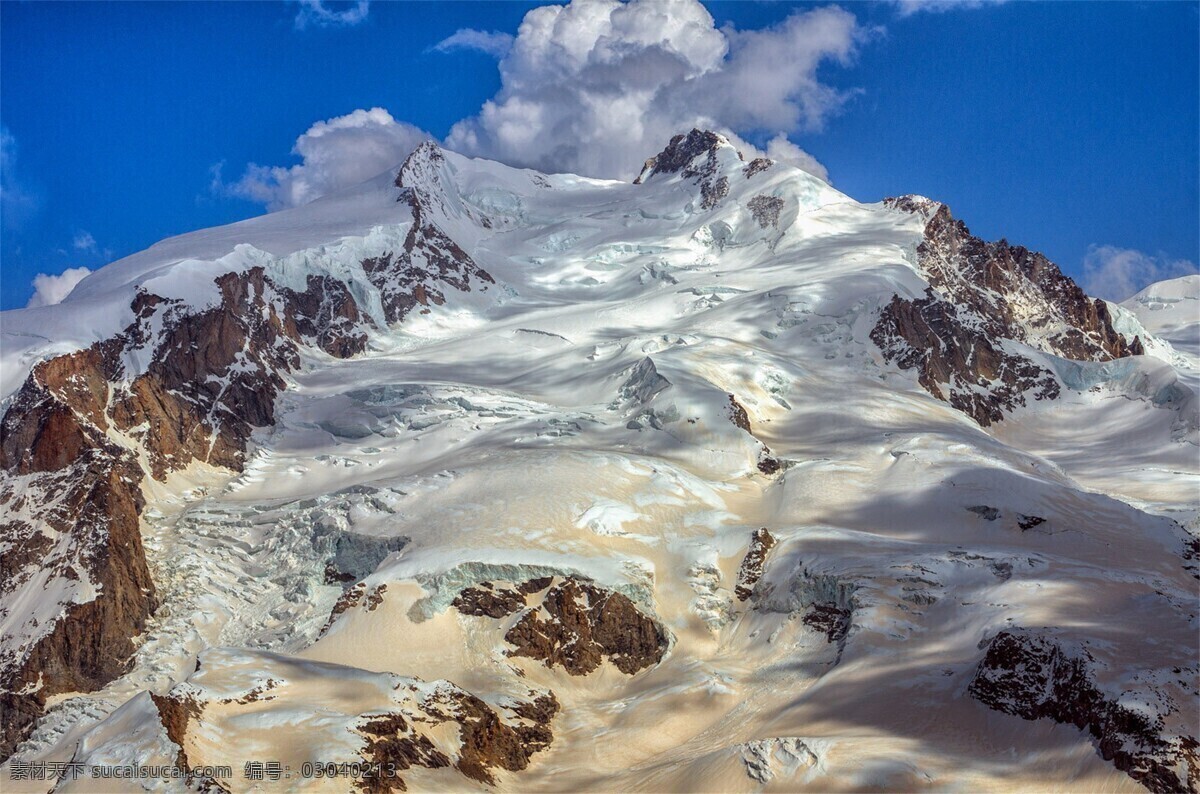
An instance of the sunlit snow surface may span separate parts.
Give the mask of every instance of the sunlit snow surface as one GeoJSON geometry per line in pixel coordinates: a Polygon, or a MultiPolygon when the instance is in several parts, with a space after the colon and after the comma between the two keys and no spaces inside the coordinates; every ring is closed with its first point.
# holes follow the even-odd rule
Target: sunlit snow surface
{"type": "MultiPolygon", "coordinates": [[[[986,432],[883,360],[868,336],[883,303],[925,291],[914,261],[922,218],[850,200],[816,179],[781,164],[751,178],[733,170],[728,194],[713,211],[700,209],[693,185],[674,177],[635,185],[529,173],[446,154],[442,225],[498,283],[497,291],[461,295],[372,338],[367,354],[344,362],[313,353],[282,398],[276,426],[261,432],[242,475],[193,468],[152,489],[143,525],[152,570],[164,598],[130,674],[98,693],[59,698],[17,759],[171,762],[174,756],[149,697],[189,677],[212,698],[234,696],[271,677],[283,688],[249,714],[209,715],[223,734],[197,736],[187,749],[193,763],[354,761],[361,740],[349,729],[358,714],[387,710],[394,676],[447,679],[489,700],[549,687],[562,704],[553,744],[522,773],[499,773],[502,790],[856,790],[864,788],[1142,790],[1098,756],[1088,737],[1073,727],[994,713],[965,695],[985,641],[1006,626],[1051,627],[1067,642],[1086,642],[1105,670],[1101,685],[1134,699],[1173,689],[1160,673],[1195,663],[1197,584],[1181,567],[1178,523],[1198,528],[1196,280],[1131,298],[1124,320],[1152,331],[1151,356],[1105,364],[1050,362],[1066,386],[1061,401],[1034,404],[986,432]],[[627,594],[669,627],[672,648],[662,664],[630,678],[608,665],[582,679],[504,655],[503,627],[447,608],[460,588],[485,580],[517,581],[548,573],[580,573],[627,594]],[[389,586],[378,610],[349,609],[321,634],[342,587],[323,581],[332,546],[342,536],[374,538],[349,550],[369,586],[389,586]],[[752,611],[731,593],[752,530],[767,526],[779,541],[766,569],[771,595],[752,611]],[[813,600],[854,600],[853,626],[842,653],[797,618],[813,600]],[[745,205],[763,193],[784,199],[777,227],[761,227],[745,205]],[[773,478],[755,468],[764,443],[786,468],[773,478]],[[754,438],[729,420],[730,393],[747,409],[754,438]],[[1016,526],[1019,514],[1047,519],[1029,532],[1016,526]],[[993,522],[967,509],[982,504],[1000,511],[993,522]]],[[[169,240],[88,277],[61,306],[4,314],[3,394],[18,388],[33,361],[120,331],[136,286],[203,304],[213,275],[262,264],[273,278],[300,285],[309,271],[355,276],[363,258],[396,248],[412,219],[387,176],[295,210],[169,240]]],[[[410,790],[477,788],[451,770],[406,772],[410,790]]],[[[289,780],[286,788],[345,790],[347,782],[289,780]]],[[[1195,714],[1175,713],[1180,729],[1196,733],[1195,714]]],[[[364,278],[359,304],[379,306],[364,278]]],[[[59,791],[94,789],[83,779],[59,791]]]]}

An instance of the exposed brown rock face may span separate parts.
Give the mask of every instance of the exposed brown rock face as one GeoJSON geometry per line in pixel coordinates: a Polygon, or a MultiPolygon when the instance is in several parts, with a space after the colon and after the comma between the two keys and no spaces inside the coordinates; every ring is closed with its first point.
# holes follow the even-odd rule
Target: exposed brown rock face
{"type": "Polygon", "coordinates": [[[734,425],[748,433],[752,434],[752,430],[747,412],[744,407],[739,403],[734,395],[730,394],[729,397],[730,404],[729,408],[730,412],[730,418],[734,425]]]}
{"type": "Polygon", "coordinates": [[[1051,371],[1022,356],[1006,352],[1001,339],[979,333],[959,307],[936,297],[931,288],[924,299],[912,301],[895,296],[870,334],[887,359],[904,369],[916,369],[919,383],[932,395],[949,403],[985,427],[1004,418],[1005,412],[1026,405],[1026,393],[1032,393],[1034,399],[1055,399],[1061,391],[1058,382],[1051,371]]]}
{"type": "Polygon", "coordinates": [[[322,637],[341,614],[349,610],[363,605],[367,611],[374,611],[384,600],[384,595],[387,590],[387,584],[381,584],[368,591],[365,583],[358,582],[345,590],[335,603],[327,620],[320,633],[322,637]]]}
{"type": "MultiPolygon", "coordinates": [[[[112,415],[115,425],[142,443],[150,456],[151,473],[157,480],[197,459],[237,471],[241,469],[246,445],[253,428],[273,425],[275,398],[285,385],[281,374],[299,366],[299,337],[288,337],[282,309],[261,267],[246,272],[225,274],[216,280],[223,299],[219,306],[189,315],[182,306],[166,304],[163,331],[146,372],[135,378],[126,393],[114,395],[112,415]]],[[[132,341],[141,330],[130,327],[125,334],[132,341]]]]}
{"type": "Polygon", "coordinates": [[[511,724],[502,720],[496,712],[476,696],[464,692],[459,698],[453,714],[462,726],[460,733],[461,745],[458,769],[468,777],[489,784],[496,782],[489,770],[495,768],[518,771],[526,768],[533,754],[549,747],[553,738],[549,723],[560,707],[552,692],[529,703],[520,704],[513,713],[529,724],[511,724]]]}
{"type": "Polygon", "coordinates": [[[1027,393],[1035,399],[1053,399],[1059,395],[1059,383],[1051,371],[1014,350],[1013,341],[1068,359],[1100,361],[1143,353],[1140,339],[1127,340],[1114,329],[1106,302],[1090,298],[1043,255],[1003,241],[989,243],[973,236],[962,222],[953,218],[946,206],[913,196],[886,200],[895,209],[920,215],[926,220],[925,237],[917,249],[918,265],[930,284],[923,298],[910,300],[897,296],[883,310],[871,336],[886,358],[904,369],[916,369],[920,383],[934,396],[947,401],[985,426],[1003,419],[1006,412],[1025,405],[1027,393]]]}
{"type": "Polygon", "coordinates": [[[677,173],[688,167],[695,158],[712,152],[725,141],[716,133],[694,129],[688,133],[675,135],[662,152],[646,161],[643,174],[635,180],[635,184],[640,184],[652,175],[677,173]]]}
{"type": "Polygon", "coordinates": [[[776,542],[774,536],[764,527],[754,531],[747,553],[739,568],[735,590],[735,594],[740,601],[745,601],[753,595],[755,587],[765,571],[765,565],[766,559],[776,542]]]}
{"type": "MultiPolygon", "coordinates": [[[[138,517],[143,503],[138,485],[142,474],[129,453],[100,445],[81,449],[76,460],[62,469],[29,477],[20,492],[12,479],[0,486],[0,503],[13,518],[0,526],[0,537],[8,547],[0,557],[0,612],[7,618],[9,605],[26,587],[63,594],[61,601],[46,604],[47,612],[14,629],[0,653],[0,709],[4,716],[0,739],[0,758],[6,758],[31,729],[51,693],[95,689],[124,672],[135,647],[130,639],[142,630],[156,601],[142,546],[138,517]],[[103,597],[81,603],[73,603],[82,577],[101,589],[103,597]],[[18,517],[24,513],[37,515],[43,527],[37,529],[18,517]],[[18,644],[16,636],[31,638],[18,644]]],[[[51,446],[56,433],[87,437],[94,429],[77,422],[50,399],[44,411],[32,415],[53,417],[36,437],[35,451],[51,446]]],[[[52,465],[36,451],[15,465],[37,466],[52,465]]]]}
{"type": "MultiPolygon", "coordinates": [[[[276,398],[285,385],[283,375],[299,366],[302,348],[318,348],[339,358],[364,352],[373,322],[358,305],[347,284],[329,276],[309,275],[304,292],[273,284],[261,267],[216,278],[220,303],[201,310],[142,291],[130,304],[136,319],[122,333],[79,352],[37,364],[0,423],[0,501],[11,515],[38,502],[55,506],[45,515],[0,523],[0,540],[4,545],[0,608],[23,587],[50,584],[36,578],[42,570],[59,580],[85,580],[99,588],[100,596],[85,604],[64,603],[65,615],[21,629],[32,641],[0,645],[0,679],[6,714],[0,756],[6,758],[31,726],[49,693],[94,689],[123,673],[134,648],[130,639],[142,630],[156,603],[139,534],[140,484],[146,473],[159,480],[197,460],[239,472],[252,430],[273,424],[276,398]],[[144,450],[149,469],[143,473],[136,454],[108,438],[114,430],[144,450]],[[133,373],[125,368],[135,360],[149,362],[133,373]],[[55,538],[35,525],[42,520],[57,534],[55,538]]],[[[396,178],[413,213],[413,224],[401,251],[363,264],[382,294],[385,320],[398,323],[417,304],[444,303],[447,287],[463,291],[494,281],[431,219],[440,207],[435,191],[440,150],[428,145],[413,153],[396,178]]]]}
{"type": "Polygon", "coordinates": [[[553,692],[508,707],[501,713],[471,693],[451,685],[440,687],[434,697],[420,704],[420,722],[435,725],[448,722],[458,722],[460,744],[456,760],[437,749],[425,733],[426,727],[418,726],[398,713],[369,718],[357,728],[367,739],[362,753],[364,758],[379,765],[379,772],[360,780],[357,786],[367,792],[406,791],[407,786],[399,772],[419,766],[433,769],[454,766],[466,777],[490,785],[495,783],[492,770],[520,771],[527,767],[533,755],[550,746],[553,736],[550,724],[560,708],[553,692]]]}
{"type": "Polygon", "coordinates": [[[158,711],[160,719],[169,739],[178,746],[176,765],[187,772],[191,769],[184,746],[188,725],[191,719],[200,717],[202,708],[187,697],[176,697],[151,693],[151,697],[158,711]]]}
{"type": "Polygon", "coordinates": [[[729,191],[729,178],[719,173],[718,152],[720,147],[729,144],[724,138],[712,132],[694,129],[688,133],[674,136],[662,152],[647,160],[641,174],[634,180],[634,184],[640,184],[654,175],[680,173],[684,178],[695,180],[700,189],[700,208],[713,209],[729,191]],[[706,157],[701,165],[693,162],[702,155],[706,157]]]}
{"type": "MultiPolygon", "coordinates": [[[[463,589],[451,604],[463,614],[499,619],[525,608],[526,600],[523,593],[506,587],[496,587],[488,582],[482,582],[477,586],[463,589]]],[[[548,580],[545,586],[549,585],[548,580]]]]}
{"type": "Polygon", "coordinates": [[[419,147],[408,157],[398,173],[394,183],[403,190],[398,200],[408,204],[414,220],[400,251],[365,260],[362,264],[372,284],[379,289],[386,321],[390,324],[398,323],[416,306],[441,305],[445,303],[445,286],[468,293],[474,281],[484,290],[495,280],[437,225],[435,217],[444,210],[438,197],[429,192],[429,188],[438,184],[437,168],[445,158],[434,144],[426,143],[419,147]]]}
{"type": "Polygon", "coordinates": [[[783,467],[779,460],[769,455],[762,455],[756,465],[759,471],[764,474],[769,476],[778,473],[783,467]]]}
{"type": "Polygon", "coordinates": [[[436,749],[427,736],[414,733],[402,714],[390,714],[370,719],[359,725],[358,730],[368,738],[362,754],[367,761],[377,765],[377,770],[358,781],[358,787],[369,794],[386,794],[393,791],[407,791],[407,786],[398,772],[417,766],[429,768],[442,768],[450,766],[451,761],[446,754],[436,749]]]}
{"type": "Polygon", "coordinates": [[[778,196],[758,195],[750,199],[747,205],[760,228],[777,228],[780,214],[784,204],[784,200],[778,196]]]}
{"type": "Polygon", "coordinates": [[[833,602],[814,603],[803,617],[805,624],[825,634],[828,642],[839,645],[839,649],[843,648],[851,623],[852,614],[850,609],[839,607],[833,602]]]}
{"type": "MultiPolygon", "coordinates": [[[[349,714],[353,728],[364,740],[359,754],[373,767],[371,773],[355,781],[358,788],[367,792],[407,791],[403,772],[414,768],[445,769],[453,767],[464,777],[490,785],[495,783],[494,770],[519,771],[526,768],[535,754],[549,747],[553,739],[551,724],[560,707],[552,691],[528,691],[528,699],[508,700],[496,706],[445,680],[427,686],[418,680],[391,676],[394,708],[381,713],[349,714]],[[442,725],[457,731],[458,746],[446,741],[451,734],[442,725]]],[[[247,689],[216,700],[206,696],[203,685],[181,684],[165,695],[151,695],[168,738],[179,747],[176,764],[188,772],[189,785],[200,785],[202,790],[219,789],[219,782],[192,776],[193,765],[221,762],[225,759],[189,758],[185,748],[189,732],[201,728],[210,733],[221,730],[222,721],[257,711],[264,701],[283,700],[275,705],[289,711],[308,707],[301,694],[295,693],[288,680],[246,681],[247,689]],[[219,703],[222,707],[209,711],[209,703],[219,703]]]]}
{"type": "Polygon", "coordinates": [[[770,448],[754,435],[748,413],[745,408],[736,398],[733,394],[729,394],[729,419],[735,426],[751,435],[760,446],[758,460],[755,465],[760,472],[769,476],[777,473],[783,468],[783,464],[776,458],[772,456],[770,448]]]}
{"type": "Polygon", "coordinates": [[[660,662],[668,647],[667,632],[653,619],[643,614],[627,596],[574,577],[569,577],[552,586],[553,579],[530,580],[514,589],[466,588],[453,604],[465,614],[502,618],[522,609],[526,610],[504,637],[514,648],[509,654],[541,660],[549,667],[560,666],[573,675],[585,675],[597,669],[606,656],[620,671],[630,675],[660,662]],[[540,606],[526,608],[527,597],[546,591],[540,606]]]}
{"type": "MultiPolygon", "coordinates": [[[[7,757],[28,732],[50,693],[94,690],[126,671],[134,647],[130,638],[141,632],[156,603],[139,532],[142,478],[147,474],[158,480],[196,460],[240,472],[251,432],[274,423],[276,398],[285,386],[283,375],[299,366],[302,348],[319,348],[337,358],[364,352],[372,320],[364,314],[345,283],[328,276],[309,276],[303,292],[276,285],[260,267],[217,277],[218,304],[199,309],[143,291],[130,304],[136,319],[120,334],[78,352],[38,363],[0,422],[0,502],[13,519],[1,523],[0,614],[23,587],[47,587],[56,579],[69,591],[88,592],[81,579],[98,588],[99,595],[86,603],[63,602],[63,613],[19,628],[27,642],[10,635],[0,647],[0,678],[6,717],[0,742],[0,758],[7,757]],[[115,431],[144,451],[148,469],[143,472],[136,453],[110,440],[115,431]],[[30,512],[38,504],[52,505],[52,509],[30,512]],[[133,361],[149,362],[127,371],[133,361]]],[[[445,286],[469,291],[472,281],[492,282],[462,249],[426,218],[427,201],[418,190],[407,190],[415,221],[402,251],[368,270],[385,291],[384,309],[390,321],[399,320],[416,303],[443,302],[445,286]]]]}
{"type": "Polygon", "coordinates": [[[1181,555],[1184,561],[1183,567],[1187,571],[1195,578],[1200,580],[1200,538],[1185,534],[1184,533],[1183,544],[1181,555]]]}
{"type": "Polygon", "coordinates": [[[1200,781],[1200,759],[1196,754],[1196,737],[1166,735],[1162,720],[1124,707],[1101,691],[1094,682],[1092,668],[1094,661],[1086,650],[1071,651],[1052,638],[1024,629],[1001,632],[992,639],[968,690],[973,697],[993,709],[1031,720],[1045,718],[1087,729],[1096,740],[1098,753],[1153,792],[1196,792],[1200,781]]]}
{"type": "Polygon", "coordinates": [[[1018,526],[1023,531],[1029,530],[1037,527],[1047,522],[1045,518],[1038,516],[1018,514],[1018,526]]]}
{"type": "Polygon", "coordinates": [[[767,170],[775,164],[775,161],[767,158],[755,158],[748,163],[743,169],[743,173],[748,180],[756,174],[767,170]]]}
{"type": "Polygon", "coordinates": [[[338,358],[348,358],[366,351],[368,337],[362,327],[370,322],[360,311],[357,303],[344,283],[328,276],[308,275],[306,292],[299,293],[289,290],[281,290],[285,299],[285,328],[289,337],[310,340],[320,348],[338,358]]]}

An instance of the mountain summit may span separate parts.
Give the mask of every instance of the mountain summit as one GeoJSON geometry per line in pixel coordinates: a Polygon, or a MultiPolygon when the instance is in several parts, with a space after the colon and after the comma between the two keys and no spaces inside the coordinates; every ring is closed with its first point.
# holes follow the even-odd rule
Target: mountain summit
{"type": "MultiPolygon", "coordinates": [[[[912,195],[864,205],[786,163],[745,159],[719,134],[695,129],[672,139],[632,184],[516,169],[422,144],[397,169],[309,205],[164,241],[88,276],[62,304],[3,314],[0,444],[0,673],[5,791],[46,789],[17,773],[33,762],[70,762],[100,773],[124,762],[179,770],[146,786],[241,791],[261,786],[401,790],[1019,788],[1198,790],[1196,636],[1198,618],[1200,386],[1194,279],[1153,286],[1121,306],[1089,297],[1042,254],[977,237],[940,202],[912,195]],[[272,783],[246,776],[261,761],[284,764],[299,776],[272,783]]],[[[65,789],[103,790],[88,772],[65,789]]]]}

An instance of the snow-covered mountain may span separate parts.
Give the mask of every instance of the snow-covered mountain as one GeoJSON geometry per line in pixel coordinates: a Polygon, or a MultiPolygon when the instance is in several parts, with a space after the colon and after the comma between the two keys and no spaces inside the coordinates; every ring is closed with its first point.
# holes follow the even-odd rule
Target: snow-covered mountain
{"type": "Polygon", "coordinates": [[[1121,306],[1090,298],[1039,253],[978,239],[940,203],[913,195],[862,205],[801,170],[767,160],[745,161],[722,136],[697,130],[675,137],[632,184],[518,170],[422,144],[398,170],[300,208],[168,240],[90,275],[60,305],[3,313],[0,451],[0,669],[5,791],[46,791],[46,780],[24,780],[33,762],[74,763],[56,791],[127,790],[98,776],[124,763],[181,769],[137,783],[167,790],[696,790],[1025,789],[1195,791],[1200,787],[1197,644],[1200,537],[1200,279],[1155,284],[1121,306]]]}

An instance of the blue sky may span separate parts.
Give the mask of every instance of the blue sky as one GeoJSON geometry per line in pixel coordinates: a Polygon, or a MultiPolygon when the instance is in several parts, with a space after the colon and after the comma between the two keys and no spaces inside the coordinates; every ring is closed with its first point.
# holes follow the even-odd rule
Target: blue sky
{"type": "MultiPolygon", "coordinates": [[[[713,2],[701,9],[689,0],[655,18],[630,16],[631,42],[617,42],[623,60],[601,73],[544,58],[532,31],[511,43],[532,3],[0,3],[0,124],[3,128],[3,215],[0,242],[0,309],[25,306],[37,275],[101,266],[171,235],[249,217],[333,189],[428,133],[461,148],[523,165],[573,167],[614,176],[660,149],[671,128],[692,120],[675,87],[703,73],[708,88],[701,112],[751,145],[827,172],[835,187],[862,201],[915,192],[944,201],[979,234],[1037,248],[1108,298],[1157,278],[1193,272],[1200,257],[1200,5],[1194,2],[1076,3],[852,3],[838,11],[825,4],[713,2]],[[641,136],[571,117],[577,84],[617,102],[637,91],[655,91],[657,79],[666,87],[647,108],[641,136]],[[511,136],[501,121],[540,101],[542,110],[567,114],[531,143],[511,136]],[[303,136],[317,121],[344,118],[323,130],[337,134],[303,136]],[[661,33],[671,57],[647,37],[661,33]],[[495,113],[479,115],[489,99],[495,113]]],[[[581,20],[560,45],[611,47],[581,20]]]]}

